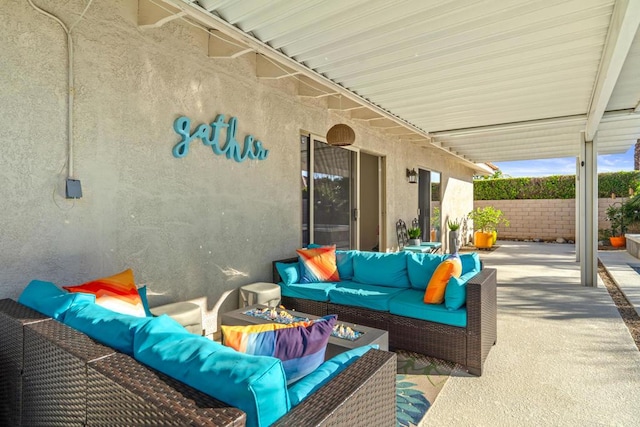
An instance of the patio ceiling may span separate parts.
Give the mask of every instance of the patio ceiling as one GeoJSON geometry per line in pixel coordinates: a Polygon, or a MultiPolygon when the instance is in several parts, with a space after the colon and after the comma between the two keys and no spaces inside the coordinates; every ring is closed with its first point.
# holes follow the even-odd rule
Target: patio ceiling
{"type": "Polygon", "coordinates": [[[599,154],[623,153],[640,138],[640,34],[637,30],[640,19],[640,1],[592,0],[465,0],[443,1],[411,0],[400,1],[378,0],[241,0],[144,0],[166,8],[171,4],[173,16],[191,20],[208,29],[217,41],[213,57],[225,52],[232,57],[256,51],[259,78],[299,78],[302,96],[328,97],[329,108],[346,110],[355,119],[364,120],[402,140],[439,147],[470,162],[485,162],[579,156],[580,132],[585,131],[587,140],[597,137],[599,154]],[[227,48],[218,46],[226,40],[227,48]]]}

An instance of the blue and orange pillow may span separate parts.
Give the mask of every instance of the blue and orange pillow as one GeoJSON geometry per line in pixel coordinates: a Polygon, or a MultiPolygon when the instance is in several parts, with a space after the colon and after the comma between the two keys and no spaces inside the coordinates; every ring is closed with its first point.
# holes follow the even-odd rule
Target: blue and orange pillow
{"type": "Polygon", "coordinates": [[[293,383],[313,371],[324,362],[326,347],[337,318],[334,314],[319,319],[286,324],[272,323],[244,326],[221,326],[223,340],[223,344],[238,351],[249,354],[275,357],[281,360],[283,365],[288,384],[293,383]]]}
{"type": "Polygon", "coordinates": [[[301,274],[300,283],[333,282],[340,281],[336,260],[336,245],[326,246],[313,248],[301,249],[296,250],[299,257],[301,274]]]}
{"type": "Polygon", "coordinates": [[[460,258],[457,254],[454,254],[449,257],[440,263],[431,277],[428,284],[425,292],[423,302],[429,304],[440,304],[444,302],[446,288],[451,278],[460,278],[462,271],[462,264],[460,258]]]}

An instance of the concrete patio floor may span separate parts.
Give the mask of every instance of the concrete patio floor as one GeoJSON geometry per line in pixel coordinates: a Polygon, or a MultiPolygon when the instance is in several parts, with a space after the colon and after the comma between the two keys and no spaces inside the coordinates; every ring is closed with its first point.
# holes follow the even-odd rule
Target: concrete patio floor
{"type": "MultiPolygon", "coordinates": [[[[640,426],[640,354],[606,289],[600,281],[598,289],[580,286],[580,266],[575,260],[574,245],[499,241],[497,250],[480,254],[486,266],[498,268],[498,341],[488,356],[482,377],[459,376],[450,378],[421,425],[431,426],[640,426]]],[[[624,252],[603,252],[601,258],[615,276],[624,273],[625,286],[640,290],[640,275],[628,267],[624,252]]],[[[632,257],[631,262],[640,265],[640,261],[632,257]]]]}

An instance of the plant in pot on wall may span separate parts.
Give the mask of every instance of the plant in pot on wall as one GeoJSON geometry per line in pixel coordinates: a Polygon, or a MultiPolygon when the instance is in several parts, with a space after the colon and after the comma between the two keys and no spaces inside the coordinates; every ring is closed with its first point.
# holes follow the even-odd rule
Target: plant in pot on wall
{"type": "Polygon", "coordinates": [[[408,245],[413,246],[419,246],[421,243],[421,236],[422,232],[420,227],[416,227],[412,228],[408,228],[407,233],[409,238],[408,243],[408,245]]]}
{"type": "Polygon", "coordinates": [[[491,248],[497,238],[497,229],[498,225],[502,224],[505,226],[509,226],[509,222],[503,215],[502,211],[491,206],[488,206],[483,208],[478,208],[475,210],[470,212],[468,216],[473,222],[475,231],[474,236],[474,245],[478,248],[482,248],[486,249],[491,248]]]}
{"type": "Polygon", "coordinates": [[[460,246],[459,239],[459,232],[462,222],[459,218],[454,220],[447,220],[447,224],[449,231],[449,249],[450,253],[454,254],[458,252],[460,246]]]}

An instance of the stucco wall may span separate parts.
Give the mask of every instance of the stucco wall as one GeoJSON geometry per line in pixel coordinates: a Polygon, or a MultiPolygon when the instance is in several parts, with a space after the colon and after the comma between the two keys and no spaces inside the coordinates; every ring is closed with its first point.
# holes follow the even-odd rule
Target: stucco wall
{"type": "MultiPolygon", "coordinates": [[[[475,201],[475,207],[491,206],[501,210],[510,223],[509,227],[500,226],[498,230],[500,238],[513,239],[532,239],[555,240],[560,237],[569,240],[575,240],[576,215],[574,199],[545,199],[543,200],[511,200],[475,201]]],[[[611,199],[604,198],[598,200],[598,208],[599,218],[598,229],[605,229],[610,228],[610,223],[606,219],[606,208],[612,203],[611,199]]]]}
{"type": "MultiPolygon", "coordinates": [[[[327,109],[327,100],[298,97],[296,79],[262,80],[255,76],[255,53],[235,59],[207,58],[207,34],[177,19],[157,29],[139,30],[136,0],[96,1],[74,29],[75,57],[75,176],[82,181],[83,198],[74,202],[64,198],[66,154],[66,37],[57,23],[35,12],[24,0],[4,0],[0,6],[0,95],[3,105],[0,120],[2,154],[0,164],[2,211],[0,298],[17,296],[31,279],[45,279],[63,285],[79,283],[132,267],[137,283],[149,286],[151,306],[178,300],[194,300],[204,307],[207,333],[216,330],[218,312],[237,307],[237,288],[246,283],[271,280],[271,260],[292,256],[301,241],[299,134],[302,130],[322,136],[333,123],[346,122],[357,132],[357,148],[386,157],[386,248],[396,245],[394,224],[397,218],[413,219],[418,201],[417,186],[406,183],[405,168],[422,167],[443,173],[443,208],[456,216],[472,209],[472,170],[437,149],[426,149],[399,140],[361,122],[327,109]],[[187,156],[178,160],[170,152],[179,139],[171,127],[180,114],[190,117],[194,125],[212,122],[218,113],[238,117],[238,140],[251,133],[271,151],[267,160],[237,163],[213,154],[211,148],[194,141],[187,156]]],[[[70,25],[77,19],[87,2],[41,0],[37,3],[70,25]]]]}

